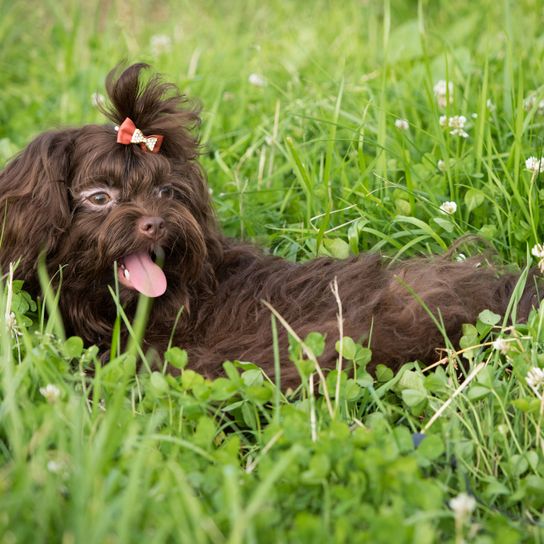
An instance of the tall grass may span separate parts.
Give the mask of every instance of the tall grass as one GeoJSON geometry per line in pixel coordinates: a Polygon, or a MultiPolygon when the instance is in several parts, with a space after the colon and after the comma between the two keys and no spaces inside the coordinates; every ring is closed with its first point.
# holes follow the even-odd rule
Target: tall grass
{"type": "MultiPolygon", "coordinates": [[[[185,354],[175,346],[167,354],[169,362],[182,370],[178,378],[145,368],[136,374],[137,342],[127,354],[114,349],[111,363],[102,365],[96,349],[65,335],[55,312],[55,292],[39,308],[7,274],[0,302],[0,533],[3,542],[429,542],[544,542],[544,450],[542,386],[531,389],[526,378],[531,369],[544,367],[543,311],[535,311],[527,324],[510,327],[488,312],[465,327],[460,354],[449,351],[433,373],[411,362],[396,376],[382,366],[374,377],[366,373],[367,350],[346,337],[340,344],[344,368],[355,367],[355,374],[331,371],[322,382],[307,359],[318,358],[322,339],[316,334],[292,343],[292,359],[306,377],[300,391],[283,393],[251,363],[225,363],[225,377],[211,383],[187,368],[185,354]],[[465,514],[450,507],[450,500],[463,492],[476,499],[465,514]]],[[[537,0],[491,2],[402,1],[294,2],[173,2],[152,3],[50,1],[43,3],[0,0],[0,67],[3,79],[0,106],[0,164],[6,161],[34,135],[52,127],[103,121],[91,98],[117,61],[147,61],[203,104],[202,163],[208,173],[218,215],[227,234],[257,241],[278,255],[299,261],[323,254],[340,257],[378,249],[393,259],[443,251],[462,235],[477,234],[494,248],[498,262],[522,269],[531,263],[530,248],[543,241],[541,179],[524,168],[527,157],[541,157],[544,114],[542,4],[537,0]],[[466,116],[466,139],[439,125],[439,116],[466,116]],[[439,105],[434,89],[440,79],[453,83],[444,108],[439,105]],[[457,211],[449,216],[439,210],[445,201],[456,201],[457,211]],[[408,131],[395,127],[396,119],[408,120],[408,131]]],[[[480,250],[474,244],[461,248],[465,254],[480,250]]],[[[285,326],[274,318],[270,326],[285,326]]]]}

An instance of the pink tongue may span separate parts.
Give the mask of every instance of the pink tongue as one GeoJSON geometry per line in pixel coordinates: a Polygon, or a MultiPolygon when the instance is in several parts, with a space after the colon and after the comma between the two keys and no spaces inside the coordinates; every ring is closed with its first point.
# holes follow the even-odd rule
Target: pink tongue
{"type": "Polygon", "coordinates": [[[153,262],[147,252],[142,252],[129,255],[122,260],[129,274],[128,281],[134,289],[149,297],[157,297],[161,295],[165,292],[167,285],[167,281],[163,272],[159,266],[153,262]]]}

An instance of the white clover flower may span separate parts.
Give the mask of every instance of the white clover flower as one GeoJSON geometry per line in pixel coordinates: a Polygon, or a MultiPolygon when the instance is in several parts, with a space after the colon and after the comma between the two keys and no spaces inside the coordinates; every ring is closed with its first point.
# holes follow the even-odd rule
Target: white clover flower
{"type": "Polygon", "coordinates": [[[171,38],[167,35],[162,34],[158,34],[151,37],[150,42],[150,47],[152,55],[157,56],[161,55],[161,54],[170,52],[172,48],[172,42],[171,38]]]}
{"type": "Polygon", "coordinates": [[[538,367],[532,367],[528,372],[526,377],[526,381],[529,386],[539,398],[542,398],[538,390],[544,387],[544,370],[538,367]]]}
{"type": "Polygon", "coordinates": [[[22,336],[22,334],[20,330],[19,329],[15,313],[14,312],[10,312],[9,314],[5,316],[6,324],[8,331],[14,336],[22,336]]]}
{"type": "Polygon", "coordinates": [[[258,87],[264,87],[267,85],[267,81],[265,77],[263,75],[255,73],[251,73],[248,78],[248,82],[252,85],[258,87]]]}
{"type": "Polygon", "coordinates": [[[462,129],[457,128],[450,131],[450,135],[455,136],[459,136],[466,139],[467,137],[468,139],[469,135],[466,131],[462,129]]]}
{"type": "Polygon", "coordinates": [[[539,258],[544,258],[544,244],[536,244],[531,250],[531,254],[536,257],[539,258]]]}
{"type": "Polygon", "coordinates": [[[468,138],[468,133],[464,129],[467,120],[465,116],[462,115],[458,116],[453,116],[448,119],[448,125],[451,129],[450,134],[454,136],[460,136],[464,138],[468,138]]]}
{"type": "Polygon", "coordinates": [[[395,122],[395,126],[397,129],[407,131],[409,128],[409,124],[407,120],[403,119],[397,119],[395,122]]]}
{"type": "Polygon", "coordinates": [[[503,354],[507,354],[509,350],[510,347],[509,342],[502,338],[498,338],[492,342],[492,348],[496,350],[503,354]]]}
{"type": "Polygon", "coordinates": [[[457,116],[448,117],[442,114],[439,119],[439,123],[441,127],[447,127],[451,128],[450,134],[454,136],[459,136],[464,138],[468,138],[468,133],[464,129],[467,120],[465,116],[461,115],[457,116]]]}
{"type": "Polygon", "coordinates": [[[91,95],[91,103],[93,107],[96,107],[103,106],[106,102],[105,96],[100,93],[96,92],[91,95]]]}
{"type": "Polygon", "coordinates": [[[432,89],[437,100],[438,105],[440,108],[444,108],[447,106],[448,102],[451,103],[453,102],[453,95],[454,87],[451,81],[447,82],[444,80],[439,80],[432,89]]]}
{"type": "Polygon", "coordinates": [[[525,165],[526,169],[534,174],[536,174],[544,170],[544,158],[537,159],[539,158],[532,156],[525,161],[525,165]]]}
{"type": "Polygon", "coordinates": [[[486,106],[489,112],[491,113],[495,112],[496,108],[495,104],[493,103],[491,99],[487,99],[486,104],[486,106]]]}
{"type": "Polygon", "coordinates": [[[538,100],[536,94],[532,93],[524,100],[524,109],[528,112],[532,110],[536,107],[536,113],[539,115],[544,115],[544,99],[538,100]]]}
{"type": "Polygon", "coordinates": [[[61,394],[60,389],[56,386],[52,384],[47,384],[46,387],[39,388],[39,392],[44,396],[48,403],[53,404],[59,399],[61,394]]]}
{"type": "Polygon", "coordinates": [[[452,201],[446,201],[439,207],[440,211],[446,214],[450,215],[454,214],[457,210],[457,206],[456,202],[452,201]]]}
{"type": "Polygon", "coordinates": [[[531,249],[531,254],[539,259],[540,259],[538,263],[539,270],[543,273],[544,273],[544,244],[537,244],[531,249]]]}
{"type": "Polygon", "coordinates": [[[63,462],[55,460],[50,460],[47,464],[47,468],[51,473],[55,473],[56,474],[61,472],[65,468],[65,464],[63,462]]]}
{"type": "Polygon", "coordinates": [[[529,111],[533,109],[533,108],[536,103],[536,96],[532,94],[525,98],[523,104],[525,111],[529,111]]]}
{"type": "Polygon", "coordinates": [[[464,128],[465,125],[467,120],[465,116],[461,115],[459,116],[453,116],[449,118],[448,122],[448,126],[451,128],[464,128]]]}
{"type": "Polygon", "coordinates": [[[449,501],[449,505],[453,512],[456,518],[462,520],[466,519],[476,508],[476,501],[474,497],[462,492],[457,496],[453,498],[449,501]]]}

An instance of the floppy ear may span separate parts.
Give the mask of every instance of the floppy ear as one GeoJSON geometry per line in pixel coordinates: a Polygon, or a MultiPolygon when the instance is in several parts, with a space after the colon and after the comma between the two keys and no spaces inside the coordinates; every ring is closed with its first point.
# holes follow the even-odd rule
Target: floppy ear
{"type": "Polygon", "coordinates": [[[71,151],[76,129],[53,132],[46,132],[36,138],[0,172],[0,265],[2,273],[6,273],[10,262],[19,262],[14,276],[32,282],[40,253],[50,254],[70,222],[70,214],[68,193],[71,164],[71,151]]]}

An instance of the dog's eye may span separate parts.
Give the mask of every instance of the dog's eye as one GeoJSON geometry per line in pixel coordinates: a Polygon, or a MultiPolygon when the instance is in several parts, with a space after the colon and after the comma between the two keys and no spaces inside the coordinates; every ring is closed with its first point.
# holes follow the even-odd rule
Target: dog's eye
{"type": "Polygon", "coordinates": [[[91,204],[98,206],[102,206],[106,205],[111,201],[112,197],[106,192],[97,192],[88,196],[87,199],[91,204]]]}
{"type": "Polygon", "coordinates": [[[169,186],[163,186],[165,187],[161,187],[158,191],[158,194],[159,198],[173,198],[174,196],[174,191],[173,187],[169,186]]]}

